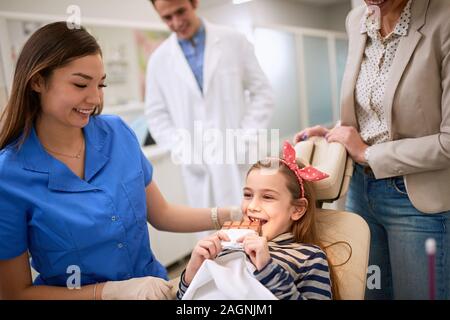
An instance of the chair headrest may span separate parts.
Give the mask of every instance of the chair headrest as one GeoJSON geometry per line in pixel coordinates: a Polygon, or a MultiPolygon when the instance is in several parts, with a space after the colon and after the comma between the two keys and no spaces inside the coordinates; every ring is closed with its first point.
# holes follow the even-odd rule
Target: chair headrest
{"type": "Polygon", "coordinates": [[[311,137],[309,140],[297,143],[295,147],[297,158],[305,165],[311,165],[323,172],[329,174],[328,178],[318,181],[312,183],[318,200],[326,202],[332,202],[340,198],[347,192],[349,184],[353,171],[353,161],[348,155],[346,149],[342,144],[334,142],[328,143],[324,137],[311,137]]]}

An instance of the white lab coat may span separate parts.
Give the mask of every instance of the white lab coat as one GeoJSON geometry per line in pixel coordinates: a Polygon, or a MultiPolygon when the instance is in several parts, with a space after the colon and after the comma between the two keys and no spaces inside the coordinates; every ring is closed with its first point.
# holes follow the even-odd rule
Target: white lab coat
{"type": "MultiPolygon", "coordinates": [[[[162,147],[173,151],[180,142],[176,138],[177,128],[183,128],[194,138],[194,122],[201,123],[204,130],[213,129],[221,129],[224,138],[226,129],[255,129],[267,127],[274,106],[272,91],[267,79],[257,61],[253,47],[243,35],[229,28],[214,25],[204,21],[206,32],[204,67],[203,94],[199,88],[194,75],[186,59],[174,33],[153,53],[148,62],[146,84],[146,114],[150,131],[157,144],[162,147]]],[[[202,207],[240,205],[244,175],[249,165],[225,164],[182,164],[182,170],[189,206],[202,207]]]]}

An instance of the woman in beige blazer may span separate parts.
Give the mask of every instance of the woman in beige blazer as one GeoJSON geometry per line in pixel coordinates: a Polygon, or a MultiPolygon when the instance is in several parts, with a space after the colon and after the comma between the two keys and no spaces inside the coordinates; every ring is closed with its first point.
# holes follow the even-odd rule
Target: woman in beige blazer
{"type": "Polygon", "coordinates": [[[319,126],[300,131],[293,140],[298,141],[312,135],[325,135],[330,142],[335,141],[343,144],[356,163],[345,209],[359,214],[368,222],[371,232],[370,264],[366,294],[368,299],[407,299],[450,298],[450,70],[450,0],[365,0],[366,4],[349,12],[346,23],[349,40],[349,54],[343,81],[341,108],[341,124],[330,130],[319,126]],[[429,262],[425,249],[425,241],[432,237],[436,243],[435,266],[435,281],[431,286],[429,280],[429,262]]]}

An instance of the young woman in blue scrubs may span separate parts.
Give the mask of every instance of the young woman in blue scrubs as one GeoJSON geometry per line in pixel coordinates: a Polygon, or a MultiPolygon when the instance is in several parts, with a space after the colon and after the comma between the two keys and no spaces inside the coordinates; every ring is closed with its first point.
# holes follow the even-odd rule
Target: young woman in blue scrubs
{"type": "MultiPolygon", "coordinates": [[[[122,120],[114,116],[101,116],[105,76],[100,48],[95,39],[83,28],[70,30],[63,21],[44,26],[34,33],[25,45],[17,63],[11,95],[0,121],[0,298],[13,299],[163,299],[171,297],[165,269],[152,254],[146,221],[158,229],[176,232],[191,232],[213,229],[210,209],[195,209],[172,205],[166,202],[152,178],[152,166],[142,153],[135,135],[122,120]],[[29,262],[29,254],[39,275],[33,284],[29,262]],[[70,286],[76,283],[77,275],[81,287],[77,290],[70,290],[70,286]]],[[[228,209],[219,209],[219,221],[229,220],[230,214],[228,209]]]]}

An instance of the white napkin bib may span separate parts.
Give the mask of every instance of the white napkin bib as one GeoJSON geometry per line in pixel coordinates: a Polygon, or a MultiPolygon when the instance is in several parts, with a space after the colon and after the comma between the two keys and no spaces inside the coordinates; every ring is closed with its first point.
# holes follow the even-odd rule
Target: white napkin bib
{"type": "MultiPolygon", "coordinates": [[[[276,300],[276,297],[253,276],[255,268],[243,251],[235,251],[219,257],[214,260],[205,260],[193,279],[182,299],[185,300],[276,300]]],[[[231,230],[244,230],[246,229],[229,229],[231,230]]]]}

